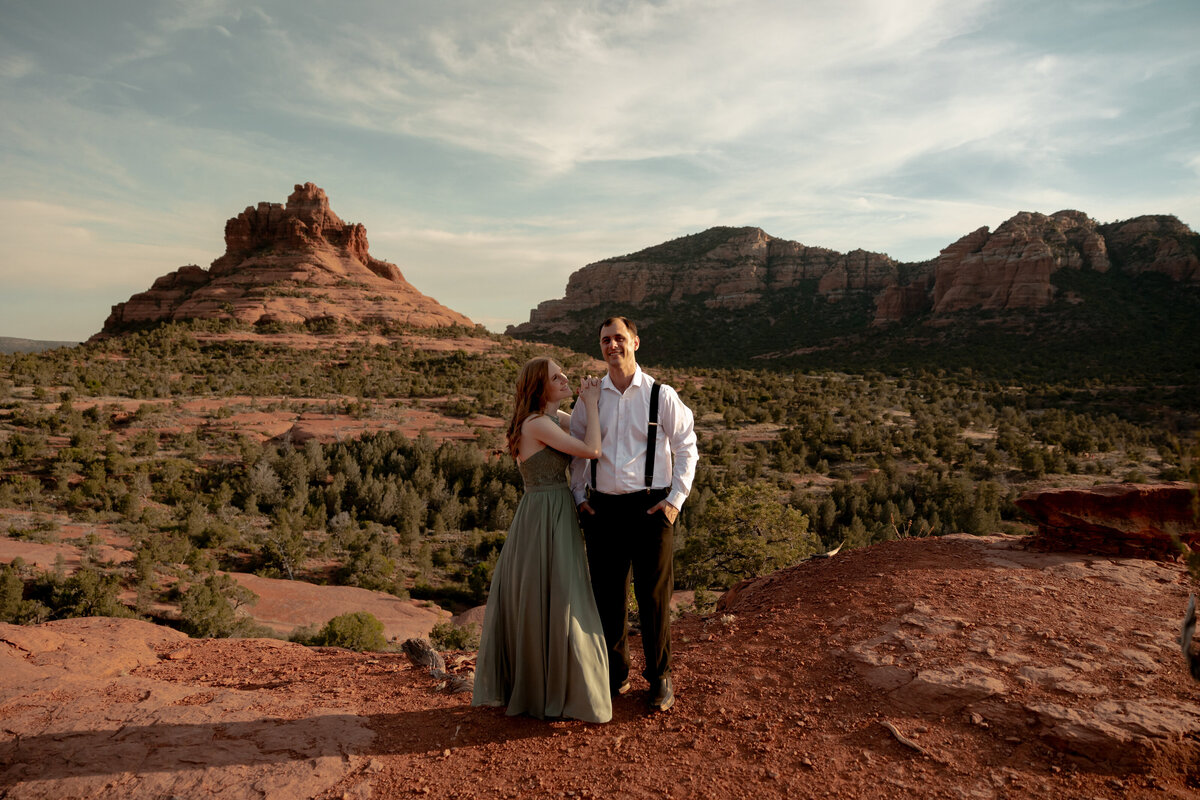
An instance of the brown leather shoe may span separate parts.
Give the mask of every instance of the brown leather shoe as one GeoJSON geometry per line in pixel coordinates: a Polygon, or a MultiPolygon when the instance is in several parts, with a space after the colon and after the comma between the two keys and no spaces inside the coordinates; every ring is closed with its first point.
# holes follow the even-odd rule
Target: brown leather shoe
{"type": "Polygon", "coordinates": [[[655,683],[652,687],[652,694],[650,702],[650,710],[661,712],[671,708],[675,699],[670,675],[666,676],[655,683]]]}

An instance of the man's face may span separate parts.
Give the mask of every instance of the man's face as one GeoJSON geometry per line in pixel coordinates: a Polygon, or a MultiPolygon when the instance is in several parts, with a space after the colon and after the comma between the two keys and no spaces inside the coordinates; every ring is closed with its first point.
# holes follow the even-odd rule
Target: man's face
{"type": "Polygon", "coordinates": [[[636,365],[635,352],[641,344],[638,337],[631,334],[625,324],[619,320],[602,328],[600,334],[600,341],[602,356],[610,368],[615,368],[624,372],[632,372],[636,365]]]}

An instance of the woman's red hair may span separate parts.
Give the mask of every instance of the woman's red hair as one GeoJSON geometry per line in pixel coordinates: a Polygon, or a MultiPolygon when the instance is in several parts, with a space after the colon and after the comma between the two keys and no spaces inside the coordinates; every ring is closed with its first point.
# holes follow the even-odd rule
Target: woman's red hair
{"type": "Polygon", "coordinates": [[[549,384],[549,366],[551,359],[547,357],[534,357],[521,368],[516,384],[514,410],[506,434],[508,449],[511,455],[516,459],[523,423],[531,416],[542,413],[549,384]]]}

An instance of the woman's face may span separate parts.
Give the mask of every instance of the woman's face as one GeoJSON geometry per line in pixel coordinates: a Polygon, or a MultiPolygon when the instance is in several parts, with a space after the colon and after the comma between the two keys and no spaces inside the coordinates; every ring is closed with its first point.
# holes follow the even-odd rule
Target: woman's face
{"type": "Polygon", "coordinates": [[[548,365],[548,382],[546,390],[546,401],[548,405],[555,405],[573,396],[573,393],[566,375],[563,372],[560,366],[552,361],[548,365]]]}

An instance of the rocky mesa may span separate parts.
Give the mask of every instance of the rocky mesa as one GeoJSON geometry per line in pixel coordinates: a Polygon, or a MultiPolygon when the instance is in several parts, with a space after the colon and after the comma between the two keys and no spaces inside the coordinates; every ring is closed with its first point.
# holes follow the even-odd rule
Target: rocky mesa
{"type": "Polygon", "coordinates": [[[226,252],[205,269],[195,265],[184,266],[156,279],[151,287],[114,306],[99,335],[105,336],[159,322],[198,319],[234,320],[249,324],[314,322],[327,319],[354,323],[389,322],[419,328],[474,325],[470,319],[418,291],[403,276],[396,265],[372,257],[364,225],[344,222],[331,209],[325,191],[311,183],[297,185],[285,204],[262,202],[228,220],[225,227],[226,252]]]}
{"type": "Polygon", "coordinates": [[[874,308],[873,323],[879,325],[925,314],[936,317],[970,309],[989,310],[1037,309],[1048,305],[1060,292],[1050,278],[1060,270],[1120,271],[1130,275],[1160,273],[1177,282],[1200,285],[1200,236],[1173,216],[1144,216],[1103,225],[1079,211],[1065,210],[1049,215],[1022,211],[992,231],[984,226],[944,248],[934,260],[911,263],[898,262],[885,254],[856,250],[845,253],[776,238],[757,228],[714,228],[633,253],[589,264],[570,276],[564,298],[544,301],[531,311],[529,322],[508,328],[510,335],[533,338],[575,330],[577,313],[605,307],[649,307],[700,297],[708,309],[747,309],[759,306],[768,295],[785,290],[811,292],[832,303],[853,295],[871,297],[874,308]]]}

